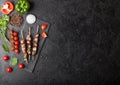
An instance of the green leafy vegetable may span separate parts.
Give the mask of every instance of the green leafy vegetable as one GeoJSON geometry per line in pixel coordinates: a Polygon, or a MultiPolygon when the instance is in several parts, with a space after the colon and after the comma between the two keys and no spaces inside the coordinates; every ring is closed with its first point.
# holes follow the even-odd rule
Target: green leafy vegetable
{"type": "Polygon", "coordinates": [[[4,15],[3,20],[9,21],[9,19],[10,17],[6,15],[4,15]]]}
{"type": "Polygon", "coordinates": [[[9,41],[6,36],[7,26],[9,22],[10,18],[9,16],[5,15],[4,16],[0,18],[0,33],[2,37],[5,41],[9,41]]]}
{"type": "Polygon", "coordinates": [[[14,66],[18,64],[18,58],[15,57],[11,59],[11,65],[14,66]]]}
{"type": "Polygon", "coordinates": [[[2,46],[5,52],[9,52],[9,48],[8,45],[4,44],[2,44],[2,46]]]}

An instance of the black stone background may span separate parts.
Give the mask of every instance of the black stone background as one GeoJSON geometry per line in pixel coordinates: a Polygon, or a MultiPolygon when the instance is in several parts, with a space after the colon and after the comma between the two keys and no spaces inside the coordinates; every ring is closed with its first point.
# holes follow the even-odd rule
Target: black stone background
{"type": "MultiPolygon", "coordinates": [[[[32,3],[32,8],[29,13],[32,13],[36,15],[42,20],[49,22],[51,25],[50,31],[49,32],[49,36],[46,41],[42,51],[41,53],[42,57],[40,57],[36,67],[33,73],[31,73],[21,70],[18,69],[11,74],[5,73],[2,71],[0,73],[0,85],[116,85],[120,85],[120,32],[120,0],[28,0],[32,3]]],[[[1,64],[0,67],[1,65],[0,70],[3,70],[3,68],[1,64]]]]}

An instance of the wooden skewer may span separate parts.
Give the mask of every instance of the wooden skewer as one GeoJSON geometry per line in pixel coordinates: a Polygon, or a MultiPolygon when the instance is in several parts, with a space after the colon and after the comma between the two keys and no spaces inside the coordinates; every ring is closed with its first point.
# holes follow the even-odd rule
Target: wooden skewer
{"type": "Polygon", "coordinates": [[[23,30],[21,30],[21,35],[23,40],[24,39],[23,32],[23,30]]]}
{"type": "Polygon", "coordinates": [[[39,25],[37,25],[37,29],[36,34],[37,34],[39,29],[39,25]]]}
{"type": "Polygon", "coordinates": [[[31,33],[31,27],[29,27],[29,36],[31,33]]]}
{"type": "Polygon", "coordinates": [[[24,58],[25,56],[24,60],[28,65],[28,61],[27,57],[28,57],[27,53],[24,53],[24,58]]]}

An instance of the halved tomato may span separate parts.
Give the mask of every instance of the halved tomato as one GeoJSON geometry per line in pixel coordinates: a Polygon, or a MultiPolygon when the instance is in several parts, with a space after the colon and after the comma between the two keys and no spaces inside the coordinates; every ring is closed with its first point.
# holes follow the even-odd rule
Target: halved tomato
{"type": "Polygon", "coordinates": [[[44,38],[47,38],[47,36],[46,32],[42,32],[41,36],[44,38]]]}
{"type": "Polygon", "coordinates": [[[44,30],[47,28],[48,24],[42,24],[41,29],[44,30]]]}

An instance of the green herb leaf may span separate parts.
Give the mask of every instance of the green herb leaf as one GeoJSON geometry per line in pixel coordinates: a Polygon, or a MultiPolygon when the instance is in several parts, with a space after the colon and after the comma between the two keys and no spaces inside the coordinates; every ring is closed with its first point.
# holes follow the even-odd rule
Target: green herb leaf
{"type": "Polygon", "coordinates": [[[9,48],[8,45],[4,44],[2,44],[2,46],[5,52],[9,52],[9,48]]]}
{"type": "Polygon", "coordinates": [[[12,66],[16,66],[18,63],[18,59],[15,57],[11,59],[11,64],[12,66]]]}

